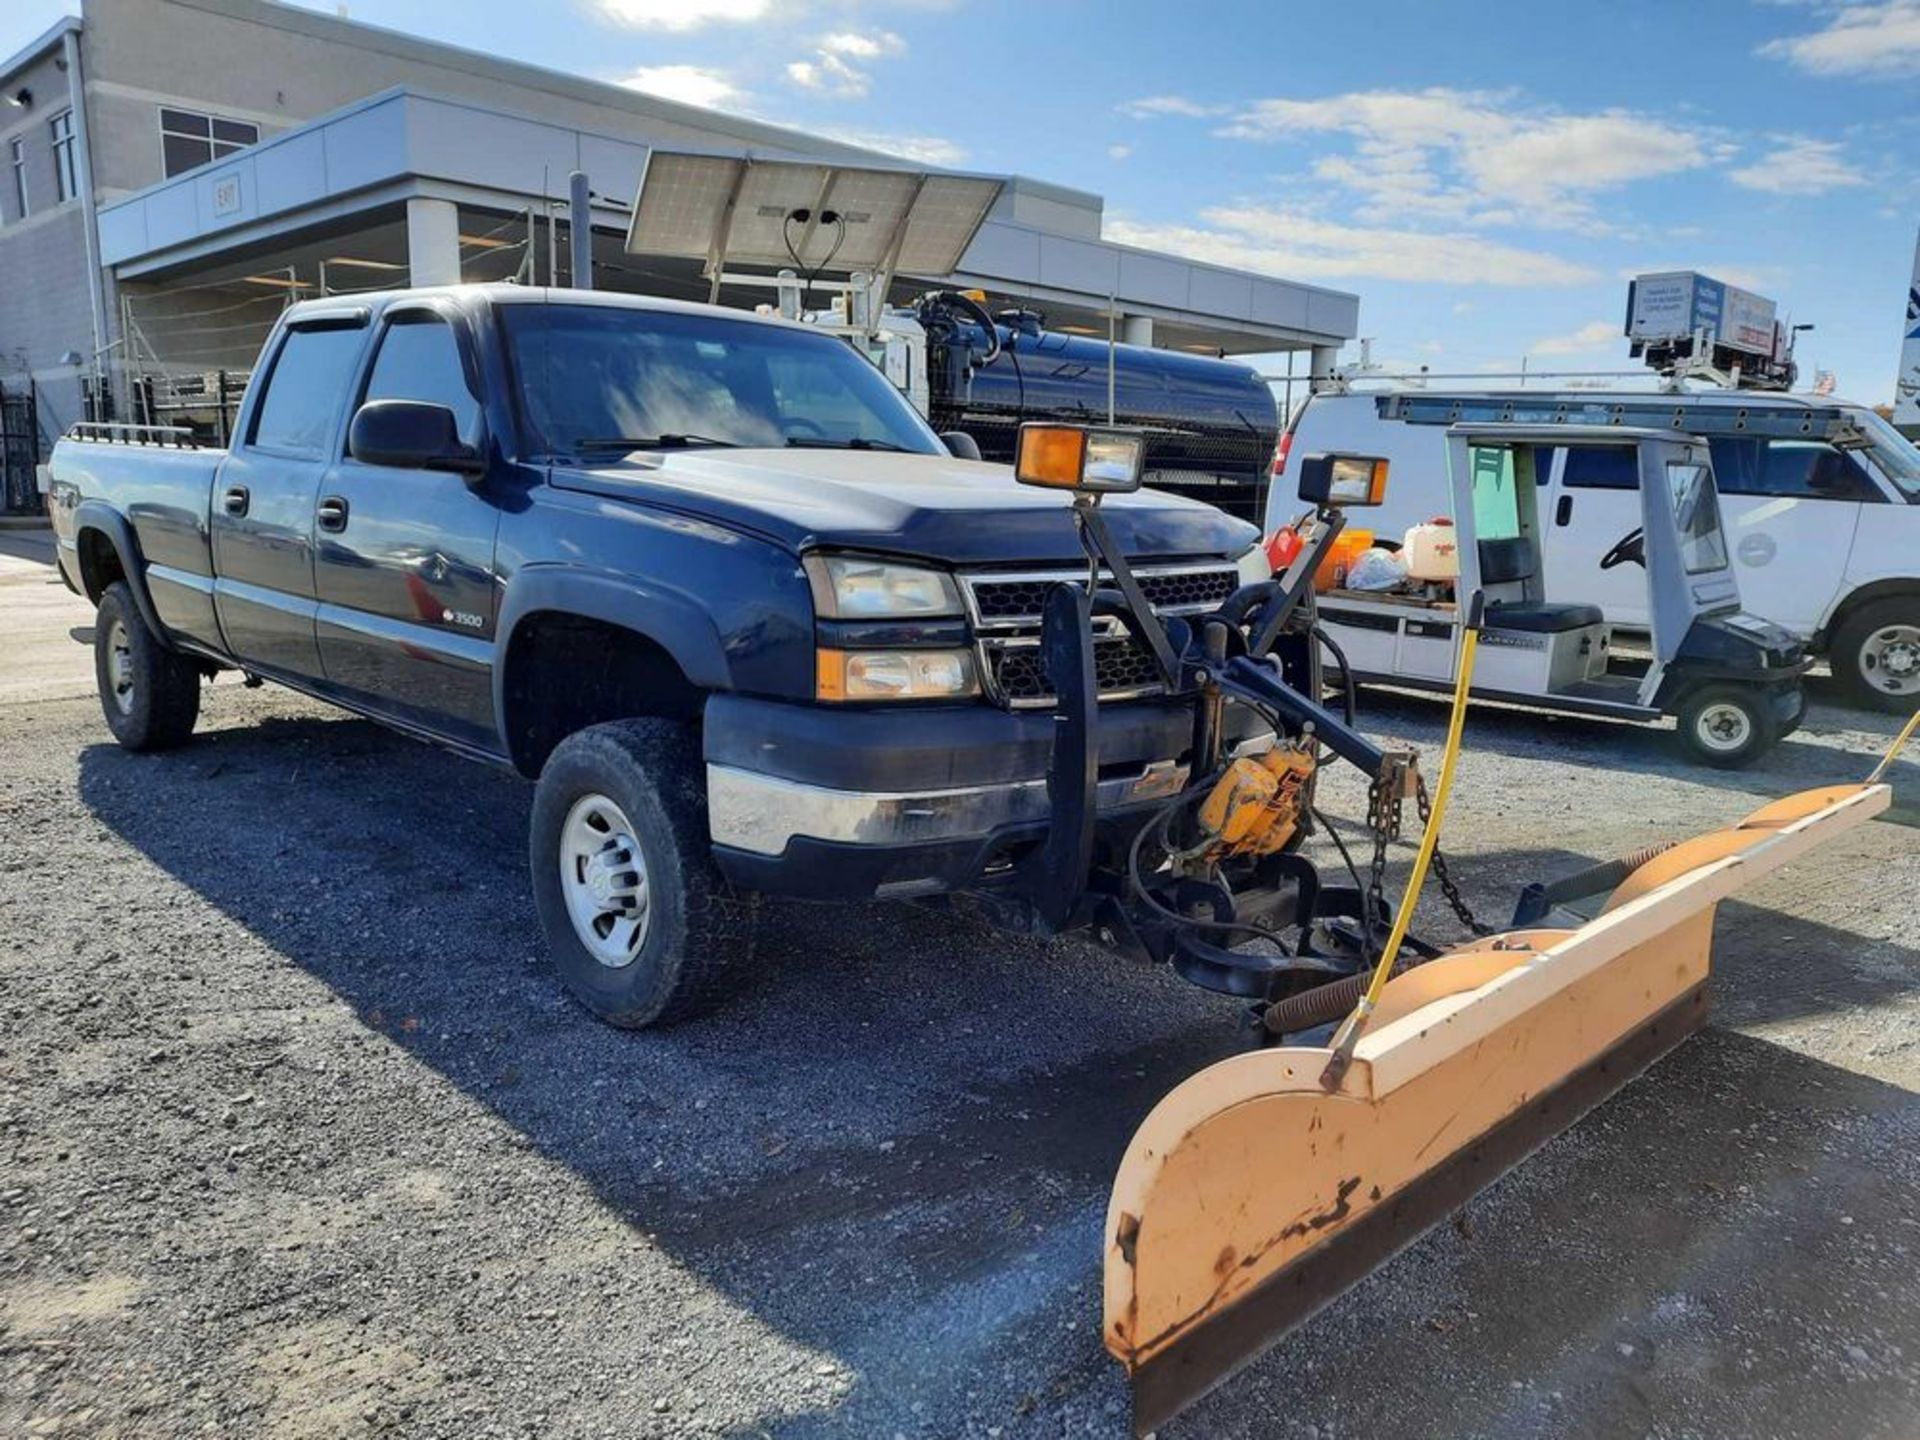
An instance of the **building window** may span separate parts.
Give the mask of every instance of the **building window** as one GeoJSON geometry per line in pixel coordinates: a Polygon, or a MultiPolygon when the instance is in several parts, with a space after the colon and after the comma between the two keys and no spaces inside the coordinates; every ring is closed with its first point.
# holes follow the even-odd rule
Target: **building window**
{"type": "Polygon", "coordinates": [[[12,182],[18,218],[25,218],[30,212],[28,193],[24,141],[15,137],[9,144],[12,182]]]}
{"type": "Polygon", "coordinates": [[[63,202],[76,198],[79,192],[75,156],[72,111],[67,109],[54,116],[50,122],[58,201],[63,202]]]}
{"type": "Polygon", "coordinates": [[[161,108],[160,115],[164,173],[169,178],[194,168],[226,157],[259,141],[259,130],[256,124],[170,108],[161,108]]]}

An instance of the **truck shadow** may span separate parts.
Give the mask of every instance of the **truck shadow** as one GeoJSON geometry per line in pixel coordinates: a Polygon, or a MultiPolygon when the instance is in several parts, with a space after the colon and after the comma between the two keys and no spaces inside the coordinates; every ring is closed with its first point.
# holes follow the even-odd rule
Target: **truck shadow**
{"type": "MultiPolygon", "coordinates": [[[[523,862],[530,787],[351,719],[290,718],[209,733],[182,753],[156,760],[97,745],[80,757],[80,796],[97,820],[347,1003],[362,1021],[509,1124],[535,1151],[585,1180],[610,1212],[766,1326],[837,1359],[858,1384],[829,1414],[768,1416],[784,1433],[917,1433],[972,1413],[978,1374],[1011,1372],[1025,1390],[1016,1417],[1063,1405],[1115,1419],[1122,1386],[1098,1339],[1100,1237],[1108,1184],[1131,1131],[1172,1084],[1233,1050],[1231,1003],[1085,946],[1008,938],[912,908],[770,906],[758,932],[765,963],[740,999],[711,1020],[640,1036],[602,1028],[564,999],[543,961],[523,862]]],[[[1794,964],[1818,984],[1786,984],[1766,937],[1782,923],[1772,912],[1727,906],[1728,921],[1746,938],[1724,970],[1748,1020],[1875,1003],[1920,978],[1920,956],[1901,948],[1871,972],[1850,964],[1859,938],[1793,921],[1794,964]]],[[[1608,1185],[1608,1143],[1573,1138],[1556,1153],[1579,1195],[1608,1185]]],[[[1363,1329],[1406,1303],[1373,1284],[1339,1311],[1363,1329]]],[[[1298,1402],[1310,1400],[1292,1363],[1267,1362],[1255,1374],[1298,1402]]],[[[1677,1122],[1632,1143],[1683,1157],[1698,1145],[1677,1122]]],[[[1749,1097],[1721,1085],[1695,1122],[1720,1128],[1749,1097]]],[[[1641,1086],[1606,1112],[1672,1105],[1641,1086]]],[[[1475,855],[1491,877],[1520,871],[1520,856],[1475,855]]],[[[1491,1212],[1527,1226],[1532,1189],[1491,1212]]],[[[1700,1051],[1749,1053],[1758,1042],[1717,1035],[1700,1051]]],[[[1836,1096],[1886,1088],[1837,1071],[1836,1096]]],[[[1767,1046],[1774,1066],[1826,1068],[1767,1046]]],[[[1444,1248],[1421,1263],[1440,1275],[1459,1263],[1444,1248]]],[[[1182,1434],[1237,1433],[1235,1424],[1180,1426],[1182,1434]]]]}

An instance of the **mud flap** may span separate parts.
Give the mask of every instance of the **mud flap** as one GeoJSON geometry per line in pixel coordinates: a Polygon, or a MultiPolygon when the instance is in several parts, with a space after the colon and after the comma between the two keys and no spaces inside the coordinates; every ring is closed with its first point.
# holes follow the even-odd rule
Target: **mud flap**
{"type": "Polygon", "coordinates": [[[1280,1048],[1234,1056],[1194,1075],[1161,1100],[1134,1136],[1115,1179],[1106,1228],[1104,1342],[1132,1375],[1136,1435],[1161,1425],[1646,1068],[1704,1022],[1714,908],[1728,894],[1887,808],[1889,786],[1852,784],[1809,791],[1766,806],[1735,825],[1681,843],[1633,871],[1597,918],[1575,929],[1519,930],[1473,942],[1391,980],[1336,1092],[1322,1089],[1325,1049],[1280,1048]]]}

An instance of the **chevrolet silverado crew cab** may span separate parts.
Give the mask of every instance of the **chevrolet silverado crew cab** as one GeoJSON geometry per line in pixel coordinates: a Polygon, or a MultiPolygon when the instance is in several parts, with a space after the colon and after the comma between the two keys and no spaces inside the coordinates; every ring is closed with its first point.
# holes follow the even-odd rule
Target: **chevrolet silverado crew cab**
{"type": "MultiPolygon", "coordinates": [[[[51,495],[62,575],[97,605],[96,670],[105,721],[121,745],[140,752],[182,745],[194,730],[203,681],[223,668],[270,680],[537,781],[530,836],[532,889],[553,960],[570,991],[602,1019],[632,1027],[678,1018],[717,996],[750,955],[756,893],[853,900],[991,890],[1045,828],[1053,704],[1038,637],[1051,582],[1088,574],[1072,511],[1056,494],[1018,486],[1010,468],[957,458],[878,371],[838,339],[795,324],[723,309],[591,292],[465,286],[310,301],[290,307],[267,342],[226,452],[193,447],[177,432],[79,425],[54,450],[51,495]]],[[[1195,500],[1144,491],[1108,497],[1104,517],[1156,612],[1187,615],[1216,607],[1245,580],[1268,578],[1252,526],[1195,500]]],[[[1192,737],[1191,704],[1164,696],[1153,657],[1118,623],[1094,639],[1101,718],[1097,802],[1102,825],[1180,787],[1192,737]]],[[[1230,741],[1251,751],[1272,738],[1251,712],[1229,712],[1230,741]]]]}

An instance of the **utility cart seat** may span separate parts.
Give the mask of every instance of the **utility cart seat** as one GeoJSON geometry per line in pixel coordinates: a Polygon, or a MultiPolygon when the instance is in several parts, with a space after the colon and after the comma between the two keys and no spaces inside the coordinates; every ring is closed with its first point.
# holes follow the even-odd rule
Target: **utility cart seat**
{"type": "Polygon", "coordinates": [[[1486,606],[1485,623],[1490,628],[1533,633],[1559,633],[1603,624],[1604,616],[1601,608],[1593,605],[1569,603],[1559,604],[1526,602],[1508,603],[1495,602],[1486,606]]]}

